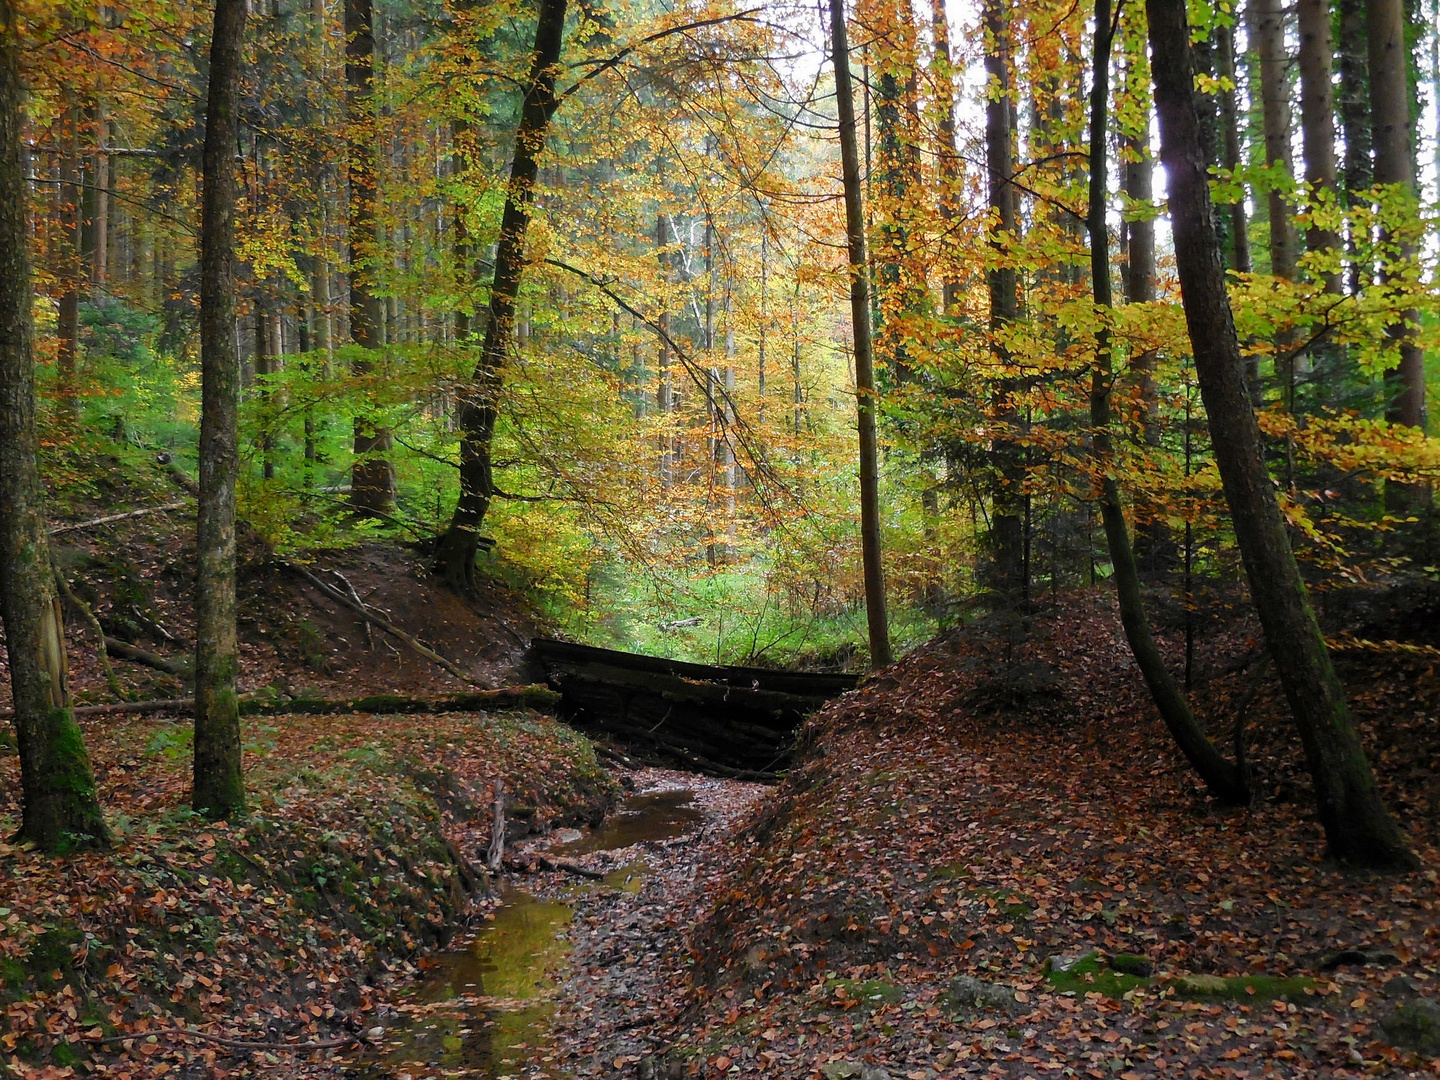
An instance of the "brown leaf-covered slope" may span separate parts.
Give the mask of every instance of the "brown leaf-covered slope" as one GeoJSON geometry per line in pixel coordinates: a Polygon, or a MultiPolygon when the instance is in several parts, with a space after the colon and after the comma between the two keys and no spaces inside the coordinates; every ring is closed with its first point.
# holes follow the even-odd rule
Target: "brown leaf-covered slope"
{"type": "MultiPolygon", "coordinates": [[[[806,735],[813,754],[721,856],[721,882],[695,894],[705,916],[674,976],[691,980],[691,1007],[669,1034],[671,1063],[680,1075],[814,1076],[827,1061],[876,1064],[896,1076],[1292,1076],[1431,1075],[1438,1064],[1386,1040],[1382,1024],[1414,996],[1440,996],[1440,921],[1436,892],[1440,692],[1430,654],[1345,652],[1340,663],[1389,800],[1413,837],[1427,869],[1418,875],[1386,878],[1344,872],[1324,860],[1295,740],[1261,662],[1248,623],[1234,614],[1207,627],[1195,697],[1225,745],[1243,707],[1260,800],[1247,811],[1221,811],[1208,802],[1154,717],[1108,601],[1081,595],[1020,625],[997,618],[932,642],[816,717],[806,735]],[[968,976],[1015,993],[1009,1009],[976,1008],[951,990],[956,976],[968,976]],[[1098,952],[1081,974],[1055,986],[1042,971],[1047,957],[1098,952]],[[1180,982],[1189,975],[1309,979],[1309,985],[1260,980],[1180,982]],[[1105,968],[1111,962],[1149,974],[1147,982],[1105,968]]],[[[1351,626],[1365,629],[1352,604],[1351,626]]]]}
{"type": "MultiPolygon", "coordinates": [[[[539,713],[405,717],[365,715],[250,718],[245,721],[249,814],[239,824],[207,823],[188,811],[188,724],[129,717],[92,718],[85,725],[107,817],[117,837],[114,851],[56,859],[0,842],[0,1059],[17,1076],[103,1075],[116,1077],[334,1075],[332,1044],[369,1030],[388,983],[415,971],[411,963],[464,927],[472,898],[489,894],[477,870],[489,839],[491,781],[500,776],[510,796],[512,834],[597,821],[618,790],[583,739],[539,713]],[[249,1050],[235,1043],[306,1044],[303,1050],[249,1050]],[[175,1034],[176,1027],[199,1029],[205,1036],[175,1034]]],[[[0,752],[0,828],[13,832],[18,794],[14,757],[0,752]]]]}

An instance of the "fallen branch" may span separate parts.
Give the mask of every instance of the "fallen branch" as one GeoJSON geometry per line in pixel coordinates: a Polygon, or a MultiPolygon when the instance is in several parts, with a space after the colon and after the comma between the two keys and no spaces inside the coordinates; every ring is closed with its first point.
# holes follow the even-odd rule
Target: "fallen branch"
{"type": "Polygon", "coordinates": [[[63,598],[81,613],[97,637],[98,643],[97,656],[110,692],[118,699],[123,699],[123,692],[110,660],[104,631],[92,609],[73,592],[64,574],[56,567],[55,576],[58,589],[63,598]]]}
{"type": "Polygon", "coordinates": [[[361,1041],[360,1035],[352,1034],[341,1038],[297,1043],[240,1040],[232,1037],[213,1034],[189,1027],[158,1029],[86,1040],[97,1044],[109,1044],[133,1041],[143,1042],[153,1037],[190,1037],[197,1038],[235,1049],[268,1051],[279,1050],[298,1052],[339,1048],[361,1041]]]}
{"type": "Polygon", "coordinates": [[[293,564],[281,562],[280,565],[291,570],[326,596],[352,610],[390,635],[399,639],[417,653],[467,684],[484,687],[484,683],[475,679],[458,666],[379,615],[372,609],[362,603],[352,599],[303,568],[293,564]]]}
{"type": "MultiPolygon", "coordinates": [[[[336,570],[329,571],[345,586],[345,590],[355,606],[364,611],[365,607],[362,599],[348,578],[336,570]]],[[[368,615],[362,615],[367,651],[374,651],[374,638],[372,628],[372,622],[368,615]]]]}
{"type": "Polygon", "coordinates": [[[162,505],[144,508],[122,513],[107,515],[81,522],[55,526],[50,529],[51,536],[74,531],[79,531],[124,520],[186,508],[187,500],[181,500],[162,505]]]}
{"type": "Polygon", "coordinates": [[[554,861],[542,856],[537,856],[537,863],[544,869],[561,871],[590,880],[603,880],[606,875],[602,872],[591,870],[573,863],[554,861]]]}

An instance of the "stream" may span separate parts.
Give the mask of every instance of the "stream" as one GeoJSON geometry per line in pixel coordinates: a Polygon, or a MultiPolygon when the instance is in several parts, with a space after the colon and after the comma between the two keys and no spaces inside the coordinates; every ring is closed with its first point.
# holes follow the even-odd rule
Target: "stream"
{"type": "MultiPolygon", "coordinates": [[[[498,905],[481,929],[460,948],[428,957],[417,985],[386,1015],[385,1050],[350,1074],[369,1080],[413,1080],[442,1076],[497,1080],[580,1075],[560,1059],[574,1057],[574,1044],[556,1045],[556,1009],[564,1007],[576,945],[610,956],[612,943],[594,939],[624,933],[626,942],[643,939],[641,892],[644,888],[652,905],[676,882],[692,874],[695,844],[711,824],[731,817],[763,788],[660,770],[647,770],[636,776],[638,790],[593,831],[563,830],[522,847],[556,860],[577,863],[605,874],[599,881],[552,873],[504,880],[498,905]],[[627,905],[637,910],[622,920],[627,905]]],[[[623,962],[617,975],[626,996],[632,989],[623,962]]],[[[586,988],[579,997],[592,1001],[596,993],[586,988]]],[[[641,1026],[627,1021],[615,1026],[624,1029],[641,1026]]]]}

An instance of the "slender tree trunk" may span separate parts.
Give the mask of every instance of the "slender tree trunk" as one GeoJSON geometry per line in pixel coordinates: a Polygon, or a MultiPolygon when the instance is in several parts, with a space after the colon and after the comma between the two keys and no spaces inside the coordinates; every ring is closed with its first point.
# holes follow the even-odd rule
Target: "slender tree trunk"
{"type": "MultiPolygon", "coordinates": [[[[669,333],[668,288],[670,281],[671,262],[666,252],[668,241],[666,214],[657,211],[655,230],[655,243],[663,296],[657,318],[658,336],[658,374],[656,390],[656,408],[661,420],[661,437],[659,470],[662,487],[668,490],[674,483],[675,452],[674,435],[671,414],[675,408],[675,397],[673,389],[672,358],[669,333]]],[[[663,184],[663,168],[660,179],[663,184]]]]}
{"type": "MultiPolygon", "coordinates": [[[[951,233],[960,214],[964,196],[961,164],[956,138],[957,130],[954,76],[945,0],[932,0],[932,31],[934,48],[933,73],[938,171],[940,189],[939,210],[946,232],[944,248],[957,240],[951,233]]],[[[961,283],[955,273],[950,258],[942,258],[942,313],[948,317],[954,315],[960,299],[961,283]]]]}
{"type": "Polygon", "coordinates": [[[1108,321],[1113,303],[1110,276],[1107,217],[1107,162],[1108,70],[1112,41],[1110,0],[1095,0],[1094,17],[1095,36],[1089,130],[1089,191],[1087,225],[1089,235],[1093,300],[1103,319],[1097,337],[1090,401],[1094,451],[1100,471],[1100,506],[1124,628],[1130,648],[1165,725],[1212,795],[1228,804],[1245,805],[1251,800],[1244,770],[1222,757],[1190,710],[1151,633],[1143,603],[1139,573],[1124,514],[1120,487],[1113,473],[1110,396],[1113,379],[1112,342],[1108,321]]]}
{"type": "MultiPolygon", "coordinates": [[[[1311,190],[1311,203],[1322,191],[1336,194],[1337,172],[1335,149],[1332,33],[1329,0],[1298,0],[1297,9],[1300,40],[1299,61],[1301,88],[1301,116],[1305,179],[1311,190]]],[[[1335,231],[1312,223],[1306,231],[1306,248],[1313,253],[1333,250],[1340,242],[1335,231]]],[[[1337,296],[1343,288],[1339,272],[1325,275],[1326,292],[1337,296]]]]}
{"type": "MultiPolygon", "coordinates": [[[[1342,166],[1343,200],[1347,206],[1356,204],[1357,193],[1367,190],[1372,185],[1369,67],[1365,12],[1366,0],[1339,0],[1339,21],[1340,37],[1338,53],[1339,83],[1338,112],[1344,147],[1342,166]]],[[[1370,280],[1370,267],[1356,256],[1357,243],[1352,235],[1347,242],[1347,250],[1350,254],[1345,279],[1346,292],[1356,296],[1370,280]]],[[[1362,246],[1369,247],[1368,238],[1362,246]]]]}
{"type": "Polygon", "coordinates": [[[852,323],[856,367],[863,574],[872,669],[883,668],[892,662],[880,542],[877,420],[878,396],[876,392],[870,325],[871,312],[865,243],[865,225],[862,201],[860,163],[849,62],[849,47],[843,0],[830,0],[831,37],[845,200],[852,323]]]}
{"type": "Polygon", "coordinates": [[[1147,0],[1156,100],[1169,187],[1174,244],[1186,319],[1215,455],[1252,597],[1301,738],[1315,786],[1319,815],[1332,854],[1341,861],[1385,869],[1409,869],[1419,865],[1384,806],[1359,739],[1354,732],[1341,685],[1333,669],[1290,545],[1288,534],[1262,454],[1260,431],[1246,392],[1241,357],[1211,216],[1206,167],[1200,144],[1188,43],[1189,31],[1185,0],[1147,0]]]}
{"type": "Polygon", "coordinates": [[[105,292],[107,284],[110,237],[110,217],[109,192],[111,174],[107,134],[109,122],[104,106],[98,103],[94,110],[95,142],[94,167],[95,198],[93,222],[93,242],[89,272],[93,293],[97,298],[105,292]]]}
{"type": "Polygon", "coordinates": [[[61,611],[55,592],[37,459],[31,280],[28,250],[26,155],[23,139],[23,92],[17,68],[21,44],[12,0],[0,0],[0,507],[0,615],[5,629],[21,775],[22,819],[17,839],[33,842],[44,851],[107,846],[110,838],[99,808],[90,761],[70,704],[61,611]]]}
{"type": "Polygon", "coordinates": [[[461,433],[460,497],[449,527],[440,540],[437,552],[438,568],[452,587],[465,592],[473,588],[480,527],[494,494],[492,448],[505,364],[514,328],[515,304],[525,264],[525,243],[541,152],[544,148],[548,126],[558,102],[555,93],[556,70],[562,47],[567,0],[540,0],[531,71],[527,79],[498,243],[484,341],[472,378],[472,385],[461,399],[457,420],[461,433]]]}
{"type": "MultiPolygon", "coordinates": [[[[1232,85],[1219,93],[1223,144],[1222,166],[1233,176],[1239,175],[1243,160],[1236,86],[1238,86],[1234,29],[1227,26],[1216,26],[1215,31],[1218,73],[1232,85]]],[[[1222,250],[1222,260],[1227,261],[1229,269],[1238,274],[1249,274],[1253,272],[1246,201],[1243,196],[1228,206],[1229,216],[1228,236],[1231,244],[1228,261],[1222,250]]],[[[1253,407],[1260,408],[1263,404],[1263,388],[1257,356],[1253,352],[1245,356],[1245,377],[1253,407]]]]}
{"type": "Polygon", "coordinates": [[[78,388],[79,316],[81,270],[80,247],[82,192],[80,184],[79,135],[79,109],[71,103],[61,114],[60,199],[60,257],[58,269],[61,290],[57,305],[57,370],[60,419],[70,423],[78,423],[80,412],[78,388]]]}
{"type": "MultiPolygon", "coordinates": [[[[1257,49],[1259,62],[1262,122],[1266,167],[1293,176],[1290,147],[1290,120],[1291,104],[1288,92],[1287,71],[1290,60],[1285,48],[1285,24],[1282,0],[1248,0],[1247,15],[1251,36],[1257,49]]],[[[1268,186],[1267,202],[1270,237],[1271,273],[1289,281],[1295,277],[1296,244],[1293,218],[1282,187],[1273,183],[1268,186]]]]}
{"type": "MultiPolygon", "coordinates": [[[[1409,51],[1405,40],[1405,15],[1402,0],[1366,0],[1366,30],[1369,49],[1370,100],[1374,154],[1374,183],[1392,186],[1413,202],[1417,196],[1410,133],[1409,51]]],[[[1386,416],[1391,422],[1424,430],[1426,423],[1424,354],[1414,337],[1419,321],[1418,313],[1410,309],[1386,332],[1398,345],[1400,361],[1389,381],[1393,395],[1386,416]]],[[[1415,255],[1413,243],[1400,243],[1395,262],[1406,263],[1415,255]]],[[[1388,282],[1401,276],[1398,267],[1382,267],[1382,280],[1388,282]]]]}
{"type": "MultiPolygon", "coordinates": [[[[1288,68],[1290,61],[1285,45],[1285,9],[1282,0],[1248,0],[1246,11],[1251,40],[1255,43],[1260,73],[1261,110],[1265,165],[1273,174],[1265,183],[1271,275],[1289,281],[1295,279],[1298,250],[1294,219],[1287,197],[1288,178],[1293,177],[1290,124],[1291,103],[1288,91],[1288,68]]],[[[1277,338],[1275,372],[1286,411],[1293,411],[1295,406],[1297,368],[1295,359],[1288,354],[1292,336],[1286,333],[1277,338]]]]}
{"type": "MultiPolygon", "coordinates": [[[[1128,222],[1128,248],[1123,280],[1126,303],[1152,303],[1156,298],[1155,284],[1156,274],[1154,221],[1148,217],[1128,222]]],[[[1150,144],[1147,118],[1144,130],[1125,134],[1127,152],[1123,168],[1125,191],[1132,205],[1146,206],[1153,205],[1153,159],[1150,144]]],[[[1155,377],[1155,350],[1144,350],[1131,357],[1130,365],[1140,396],[1143,440],[1147,446],[1158,447],[1160,439],[1159,406],[1155,377]]]]}
{"type": "Polygon", "coordinates": [[[238,134],[239,78],[247,0],[217,0],[210,58],[210,75],[203,156],[200,313],[202,390],[197,547],[194,779],[192,807],[212,819],[226,819],[244,810],[244,789],[237,688],[239,665],[235,572],[236,559],[235,488],[238,465],[239,362],[236,348],[234,258],[236,183],[233,159],[238,134]]]}
{"type": "MultiPolygon", "coordinates": [[[[351,342],[371,351],[384,346],[385,300],[374,292],[380,244],[374,214],[378,194],[373,95],[374,54],[373,11],[372,0],[344,0],[346,104],[350,135],[349,158],[349,309],[351,342]]],[[[351,506],[359,516],[385,517],[394,510],[395,480],[391,459],[392,437],[390,430],[371,416],[354,417],[351,506]]],[[[373,372],[374,360],[367,356],[352,360],[351,374],[360,378],[373,372]]]]}
{"type": "MultiPolygon", "coordinates": [[[[985,71],[995,96],[986,101],[986,153],[990,207],[995,213],[996,229],[991,238],[997,264],[987,275],[993,360],[1002,371],[1010,365],[1010,352],[999,337],[1018,317],[1018,274],[1009,261],[1008,245],[1017,237],[1019,226],[1019,198],[1012,178],[1015,170],[1014,121],[1010,82],[1008,14],[1001,0],[986,0],[982,10],[986,40],[985,71]]],[[[1022,453],[1014,438],[1020,427],[1020,414],[1014,399],[1019,384],[1013,376],[1001,374],[994,406],[997,424],[1005,428],[995,440],[998,482],[993,501],[992,532],[995,586],[1000,593],[1014,600],[1029,592],[1024,570],[1023,490],[1025,475],[1022,453]]]]}

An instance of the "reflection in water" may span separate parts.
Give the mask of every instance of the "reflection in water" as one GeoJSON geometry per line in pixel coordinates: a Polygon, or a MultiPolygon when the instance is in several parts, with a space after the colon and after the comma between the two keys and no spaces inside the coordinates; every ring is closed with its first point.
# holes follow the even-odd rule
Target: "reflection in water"
{"type": "Polygon", "coordinates": [[[556,849],[567,854],[583,854],[597,851],[622,848],[646,841],[658,841],[681,835],[703,822],[703,813],[693,804],[694,792],[690,790],[669,790],[633,796],[617,811],[606,819],[600,828],[578,840],[556,849]]]}
{"type": "MultiPolygon", "coordinates": [[[[570,949],[564,934],[573,914],[566,903],[542,900],[518,890],[503,889],[501,906],[468,949],[440,955],[412,999],[419,1003],[439,1005],[458,998],[485,999],[471,1010],[457,1000],[460,1011],[437,1009],[434,1013],[416,1015],[408,1025],[391,1031],[402,1042],[378,1067],[363,1074],[375,1077],[438,1069],[449,1074],[498,1080],[518,1075],[520,1061],[530,1060],[535,1049],[546,1045],[552,1006],[544,997],[554,984],[549,975],[570,949]]],[[[684,834],[704,819],[692,802],[694,792],[684,789],[633,796],[593,834],[555,850],[570,855],[626,847],[640,842],[662,840],[684,834]]],[[[636,892],[647,869],[642,861],[613,869],[597,885],[574,885],[578,890],[598,887],[636,892]]]]}

